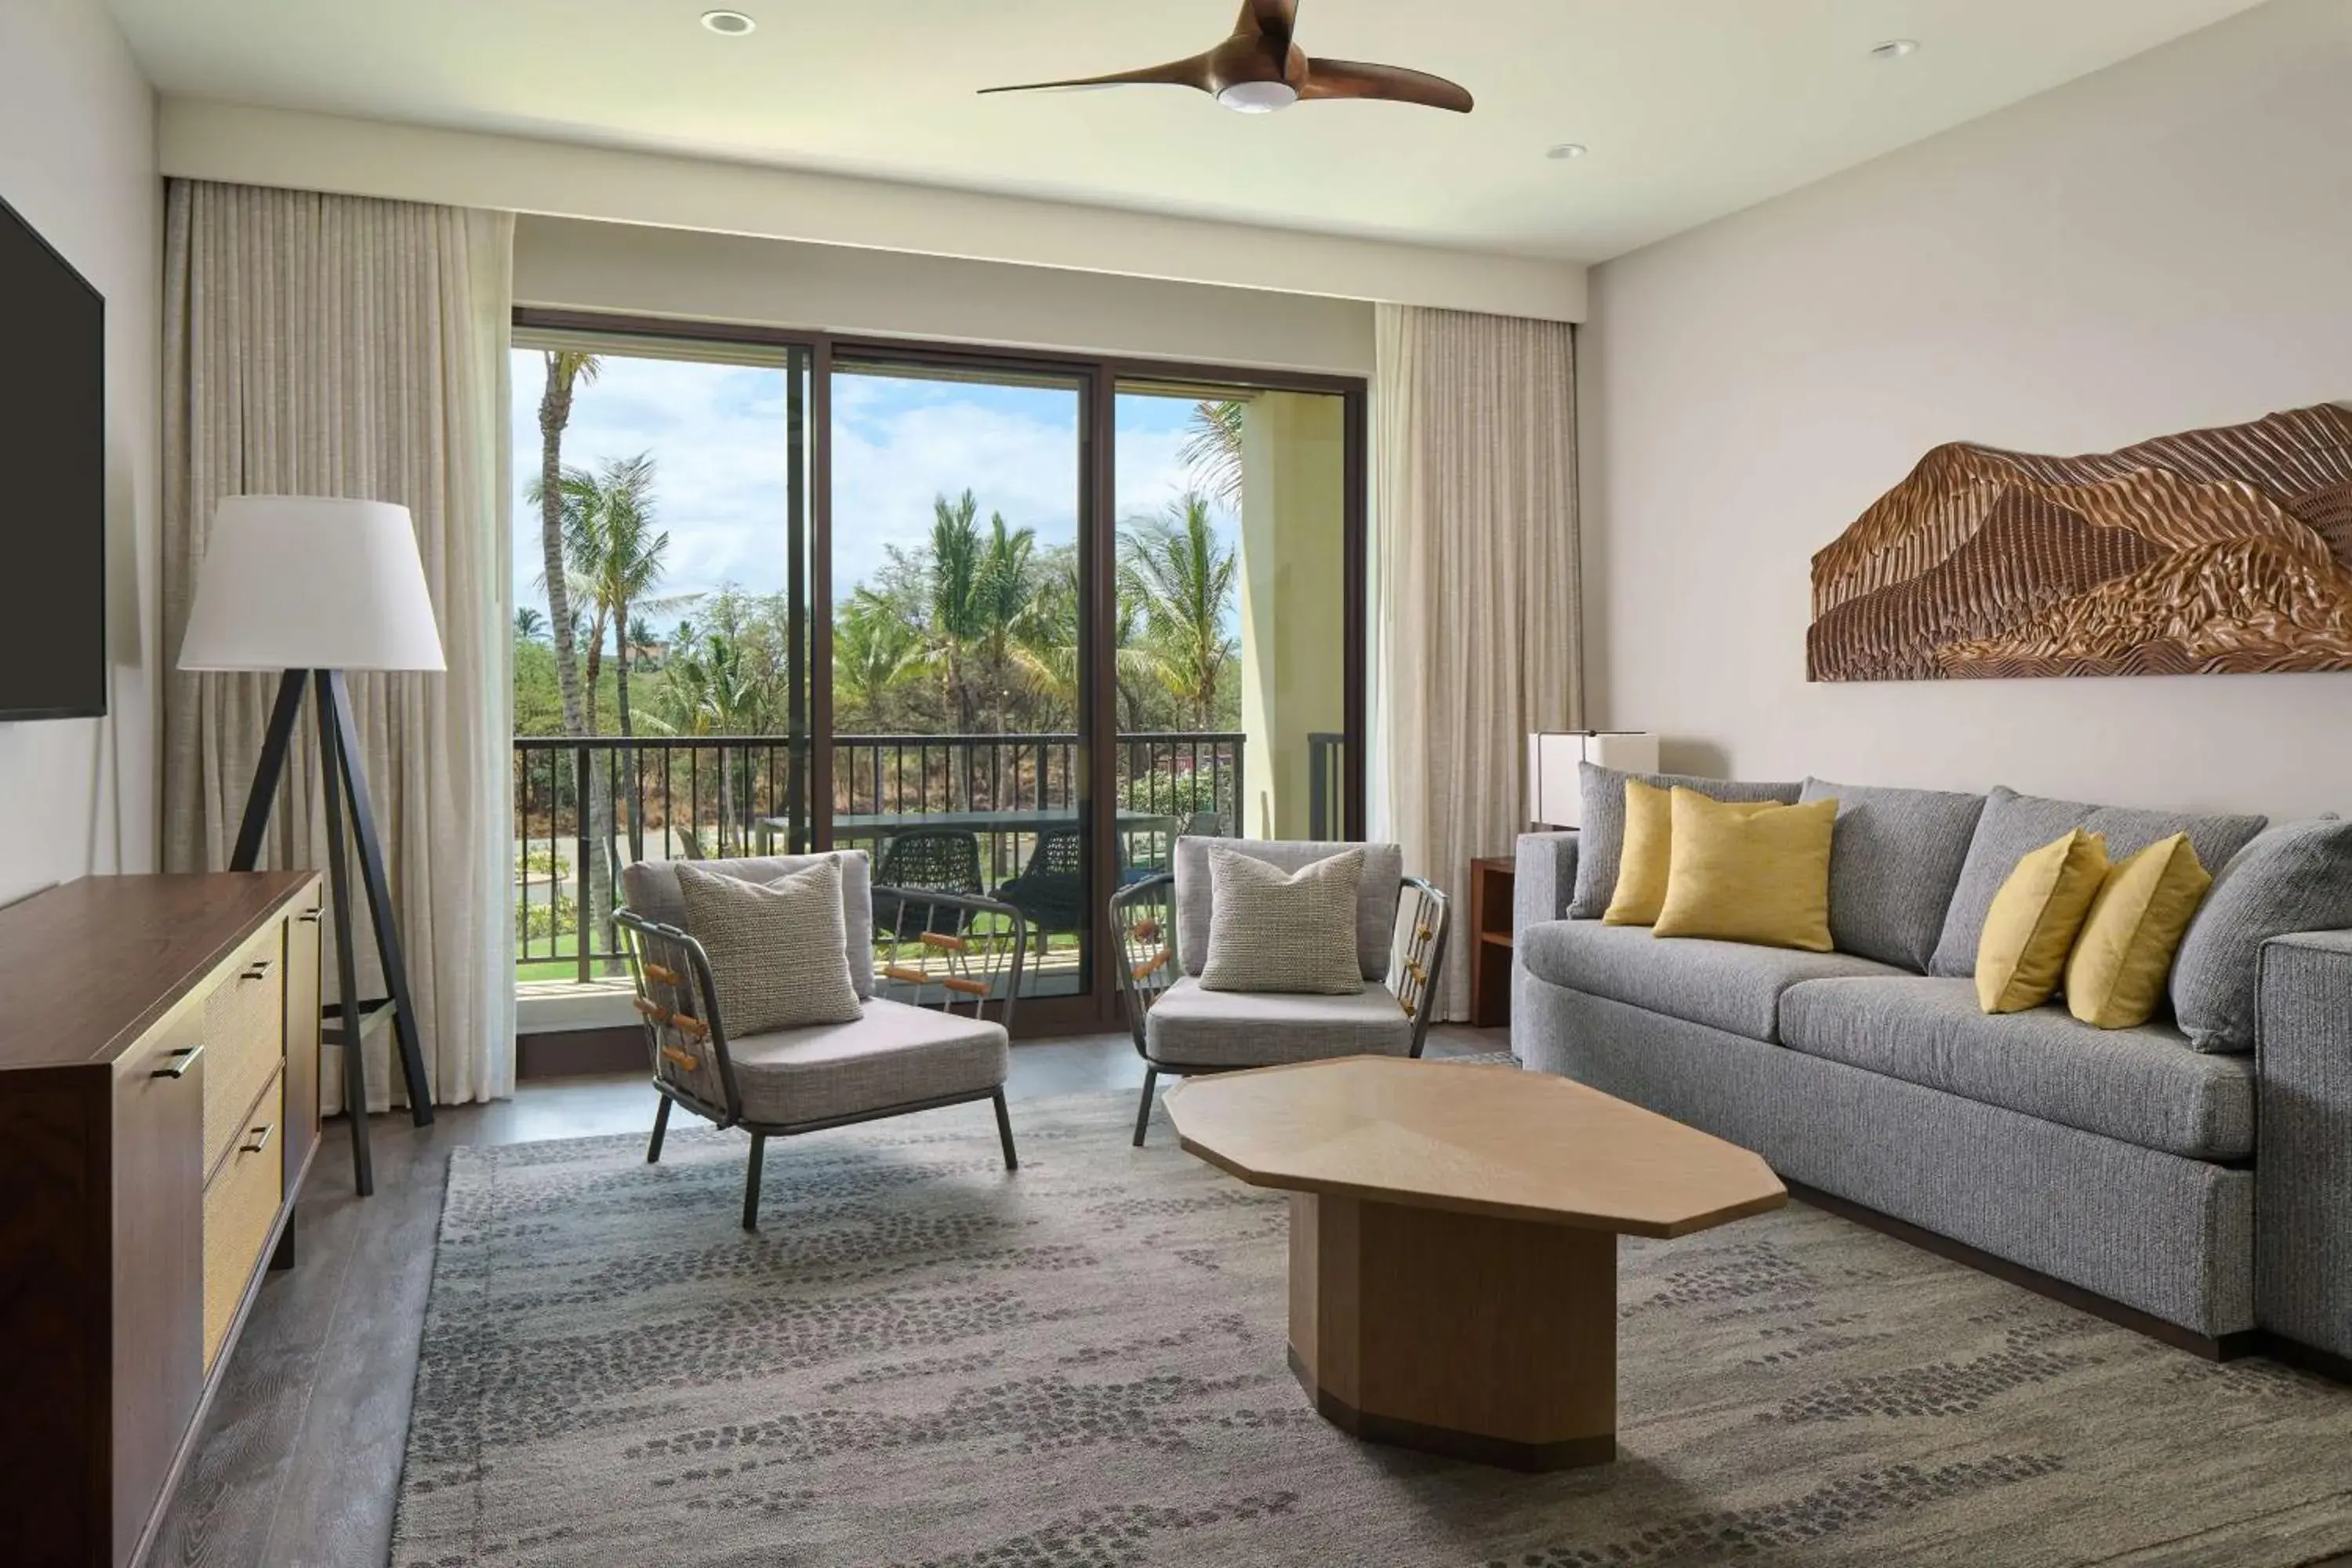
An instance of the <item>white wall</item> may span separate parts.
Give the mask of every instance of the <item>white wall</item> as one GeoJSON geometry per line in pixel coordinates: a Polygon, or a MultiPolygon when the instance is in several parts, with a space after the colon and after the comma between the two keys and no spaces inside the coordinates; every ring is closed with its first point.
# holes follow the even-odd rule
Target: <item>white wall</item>
{"type": "Polygon", "coordinates": [[[2121,804],[2242,806],[2281,815],[2352,808],[2352,674],[1842,685],[1804,680],[1810,558],[1938,442],[1963,439],[2039,452],[2086,452],[2352,395],[2352,6],[2342,0],[2273,0],[2272,4],[1975,123],[1598,268],[1583,352],[1589,716],[1596,724],[1660,729],[1669,764],[1853,782],[2021,789],[2121,804]]]}
{"type": "Polygon", "coordinates": [[[1358,300],[614,223],[527,216],[518,220],[515,246],[516,297],[522,303],[895,336],[908,336],[1275,368],[1370,374],[1372,368],[1372,305],[1358,300]]]}
{"type": "Polygon", "coordinates": [[[113,668],[110,716],[104,720],[0,723],[0,901],[89,873],[154,868],[157,813],[155,766],[160,338],[161,192],[154,149],[154,97],[99,0],[8,0],[0,6],[0,194],[106,297],[110,634],[113,668]]]}
{"type": "Polygon", "coordinates": [[[160,141],[165,174],[473,206],[1147,278],[1568,320],[1583,316],[1586,269],[1577,263],[1280,229],[750,164],[172,98],[163,104],[160,141]]]}

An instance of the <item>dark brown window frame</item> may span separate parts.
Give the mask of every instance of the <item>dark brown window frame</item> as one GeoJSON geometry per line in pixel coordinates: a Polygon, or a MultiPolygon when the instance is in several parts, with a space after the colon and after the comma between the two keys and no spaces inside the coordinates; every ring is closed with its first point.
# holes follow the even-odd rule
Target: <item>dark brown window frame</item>
{"type": "MultiPolygon", "coordinates": [[[[1092,810],[1092,803],[1116,789],[1116,691],[1100,675],[1114,666],[1115,552],[1107,546],[1115,520],[1115,405],[1122,382],[1324,394],[1342,398],[1345,763],[1341,793],[1347,837],[1361,837],[1366,820],[1368,619],[1369,384],[1364,377],[1114,355],[1104,355],[521,305],[512,311],[511,330],[801,351],[809,356],[810,389],[807,420],[811,636],[809,680],[811,758],[808,809],[814,843],[831,844],[831,791],[815,784],[832,778],[832,590],[831,379],[837,359],[966,372],[1039,374],[1077,382],[1081,402],[1079,505],[1076,523],[1081,572],[1089,586],[1089,657],[1083,661],[1079,700],[1087,761],[1078,794],[1092,868],[1117,865],[1115,813],[1092,810]]],[[[1097,1032],[1125,1026],[1113,969],[1122,948],[1108,923],[1108,893],[1095,899],[1086,989],[1079,995],[1027,997],[1017,1013],[1024,1038],[1097,1032]]]]}

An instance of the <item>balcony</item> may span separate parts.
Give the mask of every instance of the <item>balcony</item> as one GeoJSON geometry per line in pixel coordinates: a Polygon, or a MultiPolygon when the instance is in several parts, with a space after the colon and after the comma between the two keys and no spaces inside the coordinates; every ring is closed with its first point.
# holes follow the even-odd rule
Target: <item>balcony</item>
{"type": "MultiPolygon", "coordinates": [[[[778,736],[701,737],[516,737],[513,745],[518,987],[526,997],[551,998],[625,984],[617,931],[611,920],[618,867],[647,858],[698,859],[787,852],[793,846],[792,824],[809,820],[811,748],[778,736]]],[[[893,845],[922,843],[969,862],[982,890],[1015,902],[1036,898],[1047,929],[1045,952],[1032,965],[1037,990],[1076,986],[1079,932],[1055,929],[1056,918],[1070,924],[1078,885],[1066,869],[1058,873],[1070,893],[1039,899],[1041,862],[1068,863],[1054,850],[1076,832],[1081,756],[1076,733],[841,735],[832,742],[830,804],[835,846],[871,851],[880,881],[912,865],[894,866],[893,845]]],[[[1121,879],[1166,868],[1176,835],[1241,832],[1245,737],[1241,731],[1124,733],[1116,742],[1121,879]]]]}

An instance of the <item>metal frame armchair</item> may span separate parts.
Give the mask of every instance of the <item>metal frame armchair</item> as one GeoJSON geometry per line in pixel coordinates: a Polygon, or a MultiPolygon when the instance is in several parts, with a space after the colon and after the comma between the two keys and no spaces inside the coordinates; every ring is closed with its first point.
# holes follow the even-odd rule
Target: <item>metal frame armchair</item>
{"type": "MultiPolygon", "coordinates": [[[[1118,938],[1118,979],[1133,1044],[1147,1067],[1132,1142],[1140,1148],[1145,1141],[1159,1079],[1362,1054],[1422,1057],[1450,931],[1450,906],[1444,894],[1422,879],[1399,875],[1367,887],[1365,899],[1385,900],[1391,884],[1397,892],[1388,945],[1377,963],[1367,948],[1360,912],[1359,953],[1366,959],[1364,997],[1205,992],[1196,979],[1205,952],[1208,896],[1204,868],[1186,876],[1181,839],[1177,868],[1117,890],[1109,900],[1112,926],[1118,938]]],[[[1213,839],[1291,868],[1355,845],[1213,839]]],[[[1392,858],[1394,846],[1375,846],[1392,858]]]]}
{"type": "MultiPolygon", "coordinates": [[[[681,1106],[721,1130],[740,1127],[751,1135],[741,1225],[757,1229],[766,1141],[985,1100],[992,1101],[1005,1167],[1016,1171],[1018,1161],[1003,1089],[1009,1060],[1009,1032],[1024,974],[1026,925],[1019,910],[996,900],[918,889],[867,889],[861,853],[854,889],[845,877],[845,918],[853,942],[868,941],[866,965],[851,963],[866,1007],[859,1020],[731,1038],[720,1011],[707,952],[690,932],[647,911],[663,904],[660,861],[631,868],[631,906],[618,912],[659,1100],[646,1158],[658,1163],[672,1107],[681,1106]],[[886,894],[921,914],[919,932],[897,944],[877,973],[872,963],[870,904],[886,894]],[[981,916],[1004,922],[1011,942],[965,934],[981,916]]],[[[703,869],[769,878],[810,863],[813,856],[702,863],[703,869]]]]}

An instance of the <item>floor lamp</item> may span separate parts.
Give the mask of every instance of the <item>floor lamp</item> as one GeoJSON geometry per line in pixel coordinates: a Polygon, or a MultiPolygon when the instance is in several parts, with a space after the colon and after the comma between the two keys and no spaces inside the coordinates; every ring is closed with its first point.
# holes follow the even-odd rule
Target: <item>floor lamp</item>
{"type": "Polygon", "coordinates": [[[281,672],[280,681],[229,869],[254,870],[308,685],[315,697],[338,966],[339,1003],[321,1040],[344,1049],[346,1105],[352,1120],[355,1187],[364,1197],[373,1188],[362,1044],[372,1026],[389,1011],[413,1118],[421,1128],[433,1121],[429,1090],[380,837],[361,761],[345,671],[444,671],[443,651],[409,512],[404,506],[367,500],[289,496],[240,496],[220,501],[200,570],[177,668],[186,671],[281,672]],[[389,998],[361,999],[357,982],[350,872],[343,818],[345,805],[389,998]]]}

